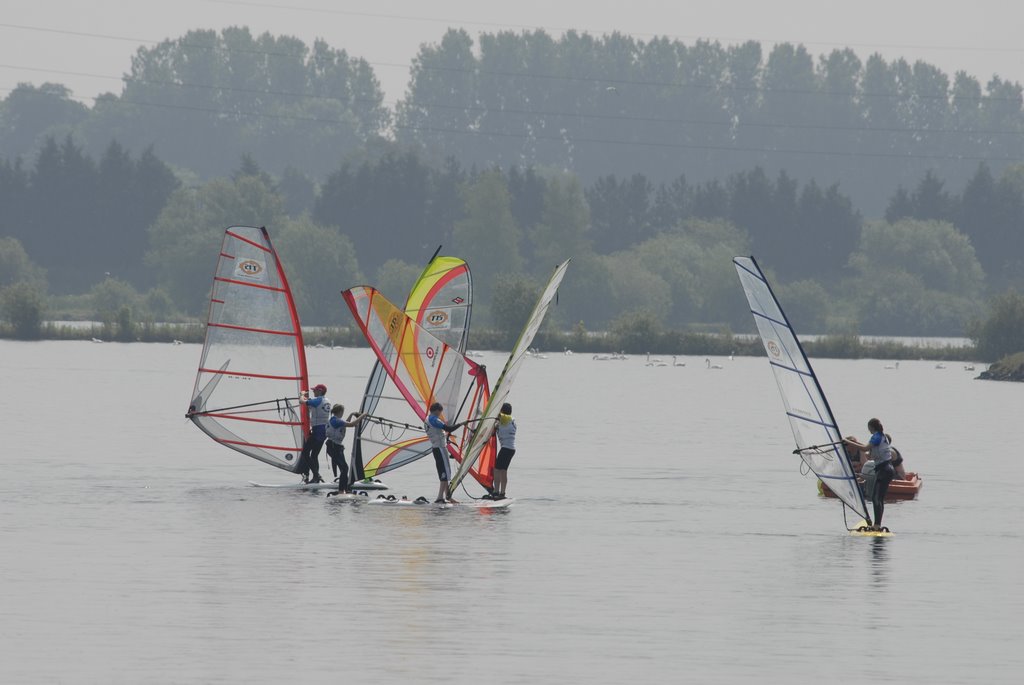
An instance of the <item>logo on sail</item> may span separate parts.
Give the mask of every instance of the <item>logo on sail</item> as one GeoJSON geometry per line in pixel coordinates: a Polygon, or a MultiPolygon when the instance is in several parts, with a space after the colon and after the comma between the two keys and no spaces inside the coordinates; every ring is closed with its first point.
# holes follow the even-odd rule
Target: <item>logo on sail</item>
{"type": "Polygon", "coordinates": [[[772,340],[766,341],[766,347],[768,351],[773,357],[777,358],[781,358],[781,351],[777,343],[772,340]]]}
{"type": "Polygon", "coordinates": [[[264,280],[265,265],[261,262],[255,259],[245,259],[237,263],[235,271],[236,275],[242,277],[253,280],[264,280]]]}
{"type": "Polygon", "coordinates": [[[450,327],[450,317],[446,310],[433,310],[428,312],[424,318],[424,321],[428,327],[436,329],[445,329],[450,327]]]}

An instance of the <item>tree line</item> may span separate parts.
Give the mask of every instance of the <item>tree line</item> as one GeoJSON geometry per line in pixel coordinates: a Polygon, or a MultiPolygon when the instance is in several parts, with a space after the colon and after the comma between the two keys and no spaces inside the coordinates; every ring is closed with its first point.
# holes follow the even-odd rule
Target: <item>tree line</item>
{"type": "Polygon", "coordinates": [[[393,110],[387,108],[370,64],[327,45],[235,29],[193,32],[137,51],[119,94],[107,93],[87,108],[60,84],[21,85],[0,102],[0,279],[7,311],[37,311],[49,291],[70,307],[75,293],[85,293],[105,321],[128,315],[164,318],[203,312],[212,261],[224,226],[245,223],[270,226],[308,323],[343,323],[336,289],[369,280],[400,302],[423,261],[438,244],[468,260],[476,273],[480,322],[510,329],[552,266],[568,255],[576,259],[554,322],[566,328],[627,331],[689,326],[750,328],[728,261],[733,254],[754,253],[769,270],[801,331],[961,335],[989,294],[1024,286],[1024,167],[1009,162],[1022,157],[1021,87],[995,78],[983,85],[961,72],[951,79],[930,64],[859,57],[845,49],[815,59],[802,45],[779,44],[765,55],[756,41],[737,46],[568,32],[556,39],[541,31],[483,33],[477,45],[464,31],[449,31],[438,44],[424,45],[412,66],[409,90],[393,110]]]}
{"type": "Polygon", "coordinates": [[[611,174],[623,179],[640,172],[657,184],[683,175],[698,184],[759,166],[772,178],[783,170],[792,178],[829,187],[838,182],[860,211],[880,216],[893,186],[908,186],[934,167],[948,183],[961,186],[983,160],[999,175],[1024,154],[1023,88],[995,76],[984,81],[960,71],[951,76],[927,62],[887,61],[876,53],[862,61],[850,48],[814,56],[802,44],[780,43],[768,50],[756,41],[730,46],[708,41],[684,42],[667,38],[640,40],[619,33],[597,36],[568,30],[559,38],[542,31],[482,33],[476,43],[465,31],[450,29],[438,43],[424,45],[411,64],[409,88],[394,108],[388,108],[371,65],[319,40],[310,45],[290,36],[254,35],[242,26],[219,31],[199,30],[137,50],[119,93],[103,93],[90,108],[78,103],[60,84],[21,85],[0,102],[0,149],[6,156],[32,155],[48,134],[61,139],[69,133],[97,157],[113,137],[136,155],[152,144],[166,162],[208,178],[227,175],[242,154],[250,153],[275,176],[294,166],[319,183],[345,158],[390,139],[412,147],[437,166],[451,155],[467,168],[550,167],[574,172],[586,185],[611,174]]]}
{"type": "Polygon", "coordinates": [[[942,181],[929,172],[912,188],[892,190],[888,219],[865,221],[837,186],[801,185],[782,171],[773,179],[760,167],[703,183],[689,183],[684,175],[657,185],[641,173],[622,179],[606,175],[585,188],[576,175],[520,167],[465,169],[453,159],[436,168],[408,150],[390,146],[375,157],[342,164],[319,185],[294,168],[274,177],[245,154],[230,177],[185,186],[150,149],[137,159],[113,142],[97,163],[69,137],[61,143],[49,138],[30,169],[17,160],[0,159],[0,264],[11,264],[4,287],[23,282],[58,293],[88,292],[106,320],[127,308],[154,317],[204,312],[212,266],[223,228],[235,224],[268,225],[287,267],[305,323],[338,325],[346,320],[336,290],[368,280],[400,302],[423,262],[437,245],[468,260],[476,275],[478,322],[513,329],[530,303],[526,295],[509,304],[511,293],[533,293],[557,261],[574,256],[573,276],[564,282],[558,324],[600,330],[627,325],[679,328],[699,324],[746,330],[750,325],[729,264],[732,255],[754,253],[772,272],[788,310],[804,331],[846,333],[961,335],[991,291],[1024,285],[1024,274],[1012,250],[997,249],[1021,238],[1012,227],[1024,225],[1024,173],[1015,168],[997,178],[982,164],[960,193],[946,191],[942,181]]]}

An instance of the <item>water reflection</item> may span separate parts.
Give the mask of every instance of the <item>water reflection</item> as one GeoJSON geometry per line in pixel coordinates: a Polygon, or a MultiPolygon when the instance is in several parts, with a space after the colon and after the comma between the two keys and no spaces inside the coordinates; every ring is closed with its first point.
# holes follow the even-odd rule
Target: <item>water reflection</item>
{"type": "Polygon", "coordinates": [[[889,554],[888,544],[891,540],[887,538],[878,537],[870,538],[871,550],[871,560],[870,562],[871,574],[874,581],[881,586],[887,586],[889,575],[889,554]]]}

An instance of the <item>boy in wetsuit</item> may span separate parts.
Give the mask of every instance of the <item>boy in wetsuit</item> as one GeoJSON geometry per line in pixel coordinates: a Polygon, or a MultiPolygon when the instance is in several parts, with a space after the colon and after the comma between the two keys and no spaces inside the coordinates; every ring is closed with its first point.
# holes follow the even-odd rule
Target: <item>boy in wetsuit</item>
{"type": "Polygon", "coordinates": [[[447,493],[451,474],[449,461],[450,457],[447,448],[447,434],[457,429],[461,424],[447,425],[441,417],[443,406],[436,402],[431,405],[429,413],[423,425],[431,444],[440,485],[436,503],[458,503],[447,493]]]}
{"type": "Polygon", "coordinates": [[[348,420],[342,418],[345,409],[343,405],[339,404],[333,406],[331,410],[331,416],[326,426],[327,452],[332,464],[332,470],[337,477],[338,487],[338,493],[346,493],[350,492],[349,471],[345,458],[344,440],[347,427],[357,426],[365,417],[366,413],[358,414],[354,412],[349,415],[348,420]]]}
{"type": "Polygon", "coordinates": [[[319,472],[319,453],[326,440],[326,426],[331,414],[331,403],[326,397],[327,387],[323,384],[319,384],[313,387],[314,398],[308,398],[308,391],[302,391],[299,400],[301,404],[305,404],[309,412],[311,431],[303,445],[300,461],[300,470],[304,482],[313,484],[324,482],[319,472]],[[311,471],[313,475],[312,479],[308,478],[311,471]]]}

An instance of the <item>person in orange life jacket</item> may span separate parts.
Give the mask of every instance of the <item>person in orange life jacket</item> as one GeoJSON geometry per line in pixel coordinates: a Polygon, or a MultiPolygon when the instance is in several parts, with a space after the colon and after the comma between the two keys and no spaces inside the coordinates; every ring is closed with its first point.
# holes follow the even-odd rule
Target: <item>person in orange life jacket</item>
{"type": "Polygon", "coordinates": [[[326,448],[332,464],[332,469],[338,483],[338,493],[350,493],[349,472],[345,457],[344,439],[347,427],[352,427],[357,425],[366,417],[366,413],[360,413],[352,412],[346,420],[342,418],[345,407],[339,403],[331,408],[331,417],[328,421],[326,428],[326,448]]]}
{"type": "Polygon", "coordinates": [[[304,442],[300,459],[300,471],[303,477],[303,482],[316,483],[324,482],[319,473],[319,455],[326,439],[326,426],[330,417],[331,403],[326,397],[327,387],[321,383],[313,387],[314,398],[308,398],[308,391],[302,391],[299,401],[307,406],[311,429],[310,433],[304,442]],[[312,471],[312,479],[308,476],[312,471]]]}
{"type": "Polygon", "coordinates": [[[448,425],[440,416],[443,410],[442,404],[435,402],[430,407],[429,413],[424,423],[424,429],[430,441],[440,484],[436,503],[442,503],[446,501],[450,503],[458,503],[454,499],[448,496],[448,487],[451,476],[451,470],[449,462],[450,456],[447,449],[447,434],[457,430],[462,424],[448,425]]]}

